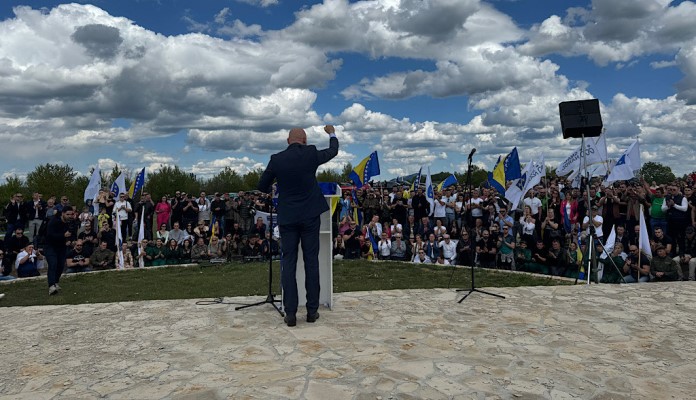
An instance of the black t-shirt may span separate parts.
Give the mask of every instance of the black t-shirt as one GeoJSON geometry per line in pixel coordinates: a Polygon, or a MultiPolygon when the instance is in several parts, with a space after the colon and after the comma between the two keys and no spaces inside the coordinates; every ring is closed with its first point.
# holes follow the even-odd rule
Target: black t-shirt
{"type": "Polygon", "coordinates": [[[544,264],[549,261],[548,260],[548,250],[545,248],[540,249],[536,247],[532,250],[532,261],[535,262],[539,263],[544,264]],[[540,256],[548,261],[544,261],[539,258],[540,256]]]}
{"type": "Polygon", "coordinates": [[[349,238],[345,240],[345,244],[346,250],[356,250],[360,248],[359,235],[359,231],[356,229],[347,229],[349,230],[345,231],[344,235],[349,235],[350,237],[349,238]]]}
{"type": "Polygon", "coordinates": [[[666,248],[669,243],[671,246],[671,250],[667,256],[674,257],[674,256],[676,249],[675,243],[673,239],[665,234],[660,238],[655,237],[654,240],[657,243],[662,245],[666,248]]]}
{"type": "Polygon", "coordinates": [[[82,249],[78,251],[78,250],[74,248],[68,251],[66,255],[66,259],[70,259],[74,262],[78,262],[87,258],[89,258],[90,253],[86,252],[85,248],[83,247],[82,249]]]}
{"type": "Polygon", "coordinates": [[[93,241],[97,238],[97,234],[95,232],[91,231],[88,233],[83,231],[78,235],[78,239],[82,240],[83,242],[83,248],[87,254],[91,254],[92,250],[94,249],[94,245],[95,245],[93,241]]]}

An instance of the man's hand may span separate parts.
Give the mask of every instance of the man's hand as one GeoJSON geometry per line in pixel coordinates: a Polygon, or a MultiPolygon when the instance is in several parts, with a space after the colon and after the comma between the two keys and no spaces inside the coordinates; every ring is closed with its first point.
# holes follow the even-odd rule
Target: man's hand
{"type": "Polygon", "coordinates": [[[327,134],[332,135],[330,134],[335,134],[335,129],[333,125],[326,125],[324,128],[324,130],[327,134]]]}

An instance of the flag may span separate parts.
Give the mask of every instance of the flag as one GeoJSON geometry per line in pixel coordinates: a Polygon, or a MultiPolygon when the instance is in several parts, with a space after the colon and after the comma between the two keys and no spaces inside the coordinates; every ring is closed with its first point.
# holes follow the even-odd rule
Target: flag
{"type": "Polygon", "coordinates": [[[429,216],[432,216],[434,212],[434,202],[435,200],[433,186],[430,172],[430,168],[428,166],[428,171],[427,173],[425,185],[426,185],[426,189],[425,196],[426,194],[426,199],[430,205],[430,211],[429,216]]]}
{"type": "Polygon", "coordinates": [[[639,237],[639,251],[643,252],[650,258],[652,258],[652,255],[649,238],[646,224],[643,211],[643,207],[641,204],[640,218],[639,222],[640,226],[639,237]]]}
{"type": "Polygon", "coordinates": [[[511,211],[516,209],[519,203],[525,194],[524,190],[526,186],[527,178],[530,169],[532,165],[531,159],[530,161],[521,172],[520,178],[513,180],[510,186],[506,191],[504,196],[511,204],[511,211]]]}
{"type": "Polygon", "coordinates": [[[635,140],[625,151],[617,161],[606,180],[606,183],[611,183],[620,180],[629,180],[635,177],[635,172],[641,168],[641,161],[638,140],[635,140]]]}
{"type": "Polygon", "coordinates": [[[366,236],[369,240],[369,242],[371,249],[368,253],[368,254],[378,248],[378,244],[376,239],[372,233],[370,227],[369,229],[369,225],[367,225],[366,228],[366,236]]]}
{"type": "Polygon", "coordinates": [[[456,178],[452,173],[450,176],[449,176],[442,182],[438,185],[438,191],[440,191],[444,188],[454,185],[456,185],[458,182],[456,178]]]}
{"type": "Polygon", "coordinates": [[[133,198],[133,197],[137,192],[141,190],[144,185],[145,179],[145,168],[143,168],[136,177],[136,178],[132,183],[129,190],[129,198],[133,198]]]}
{"type": "Polygon", "coordinates": [[[139,267],[143,268],[145,266],[144,263],[144,258],[139,256],[142,254],[143,250],[141,246],[141,244],[144,239],[144,213],[142,209],[141,210],[141,216],[139,225],[138,242],[138,253],[139,267]]]}
{"type": "Polygon", "coordinates": [[[542,154],[538,160],[532,160],[526,165],[520,179],[515,180],[508,190],[512,193],[505,193],[505,198],[511,202],[511,210],[516,209],[519,203],[528,191],[541,182],[541,178],[546,174],[544,155],[542,154]]]}
{"type": "Polygon", "coordinates": [[[411,185],[410,191],[412,192],[418,188],[420,184],[421,177],[422,167],[421,167],[418,172],[414,180],[411,185]]]}
{"type": "Polygon", "coordinates": [[[511,181],[517,179],[521,177],[521,168],[517,148],[515,147],[505,158],[503,163],[504,167],[505,181],[511,181]]]}
{"type": "MultiPolygon", "coordinates": [[[[603,163],[607,161],[607,153],[605,135],[601,134],[595,142],[591,139],[585,141],[585,155],[586,159],[583,162],[588,166],[597,163],[603,163]]],[[[581,164],[582,158],[581,145],[568,158],[561,162],[556,170],[556,176],[564,176],[573,171],[578,171],[583,167],[581,164]]]]}
{"type": "Polygon", "coordinates": [[[505,175],[503,161],[499,155],[498,160],[492,172],[488,172],[488,181],[491,187],[496,189],[499,193],[504,194],[506,181],[505,180],[505,175]]]}
{"type": "Polygon", "coordinates": [[[126,191],[125,178],[123,173],[122,172],[113,184],[112,183],[111,192],[112,192],[117,196],[121,193],[126,191]]]}
{"type": "MultiPolygon", "coordinates": [[[[85,203],[89,200],[94,200],[98,195],[99,191],[101,187],[101,178],[99,166],[97,165],[94,170],[90,179],[88,185],[85,190],[83,198],[85,203]]],[[[93,202],[93,204],[97,202],[93,202]]]]}
{"type": "Polygon", "coordinates": [[[377,152],[375,151],[356,165],[349,175],[354,184],[357,188],[361,188],[374,176],[380,175],[380,170],[377,152]]]}
{"type": "MultiPolygon", "coordinates": [[[[605,242],[603,247],[605,251],[600,254],[600,258],[602,259],[606,259],[608,254],[609,254],[613,251],[615,244],[616,238],[615,225],[613,225],[612,228],[611,232],[605,242]]],[[[588,222],[592,223],[592,220],[588,222]]],[[[597,279],[601,279],[601,276],[600,278],[597,279]]]]}
{"type": "Polygon", "coordinates": [[[118,262],[117,268],[122,270],[124,267],[124,257],[122,247],[122,239],[121,222],[118,215],[118,212],[116,212],[115,215],[116,234],[115,237],[115,244],[117,248],[118,262]]]}
{"type": "Polygon", "coordinates": [[[358,228],[362,228],[362,216],[363,218],[362,212],[358,209],[359,201],[358,203],[357,193],[355,189],[352,189],[351,193],[352,195],[352,199],[354,204],[353,209],[353,221],[356,222],[358,228]]]}

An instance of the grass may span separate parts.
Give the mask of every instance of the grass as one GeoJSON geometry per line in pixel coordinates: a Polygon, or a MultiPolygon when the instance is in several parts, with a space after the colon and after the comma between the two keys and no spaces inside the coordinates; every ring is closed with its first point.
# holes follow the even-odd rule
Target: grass
{"type": "MultiPolygon", "coordinates": [[[[56,296],[48,296],[46,279],[22,280],[0,285],[0,293],[5,293],[6,297],[0,301],[0,306],[56,305],[147,300],[157,300],[265,295],[267,291],[268,263],[231,263],[206,266],[190,266],[153,268],[70,275],[61,279],[62,293],[56,296]]],[[[470,288],[470,269],[456,269],[452,275],[452,267],[427,266],[396,262],[373,262],[356,260],[352,261],[339,261],[334,263],[334,292],[401,289],[434,288],[446,288],[452,276],[451,288],[470,288]]],[[[545,277],[522,274],[512,274],[499,271],[476,269],[476,287],[500,287],[560,285],[569,283],[545,277]]],[[[279,263],[274,261],[274,293],[280,294],[279,263]]]]}

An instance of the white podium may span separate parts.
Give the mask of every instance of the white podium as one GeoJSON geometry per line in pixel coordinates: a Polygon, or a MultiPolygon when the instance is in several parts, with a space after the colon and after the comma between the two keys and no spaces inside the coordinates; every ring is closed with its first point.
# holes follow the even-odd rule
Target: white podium
{"type": "MultiPolygon", "coordinates": [[[[336,197],[341,198],[341,189],[337,186],[335,195],[324,195],[330,210],[321,214],[319,262],[319,272],[320,288],[319,305],[331,308],[333,304],[332,298],[333,296],[333,242],[331,216],[331,199],[336,197]]],[[[298,308],[306,306],[306,299],[305,276],[303,256],[301,246],[299,246],[296,276],[298,293],[298,308]]]]}

